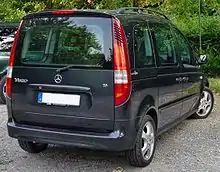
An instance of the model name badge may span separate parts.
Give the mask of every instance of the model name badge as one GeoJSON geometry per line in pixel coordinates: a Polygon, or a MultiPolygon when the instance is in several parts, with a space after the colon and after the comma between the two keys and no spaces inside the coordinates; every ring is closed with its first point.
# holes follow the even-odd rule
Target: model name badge
{"type": "Polygon", "coordinates": [[[28,79],[15,78],[14,79],[16,83],[27,83],[28,81],[28,79]]]}

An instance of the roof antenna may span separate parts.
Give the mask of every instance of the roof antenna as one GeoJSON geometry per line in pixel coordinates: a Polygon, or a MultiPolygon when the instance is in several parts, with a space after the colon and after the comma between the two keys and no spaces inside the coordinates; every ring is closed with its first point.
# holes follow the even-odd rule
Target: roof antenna
{"type": "Polygon", "coordinates": [[[201,0],[199,0],[199,52],[201,56],[202,50],[202,36],[201,23],[201,0]]]}

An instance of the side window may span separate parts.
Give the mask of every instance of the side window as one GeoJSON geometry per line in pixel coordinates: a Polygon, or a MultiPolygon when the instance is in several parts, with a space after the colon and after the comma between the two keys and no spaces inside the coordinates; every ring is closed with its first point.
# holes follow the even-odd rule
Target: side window
{"type": "Polygon", "coordinates": [[[133,26],[124,26],[125,31],[126,35],[127,42],[129,54],[131,66],[131,68],[134,68],[134,62],[133,47],[133,26]]]}
{"type": "Polygon", "coordinates": [[[136,25],[134,28],[134,49],[135,57],[136,67],[139,68],[152,66],[155,64],[154,61],[154,57],[153,55],[151,41],[148,27],[146,26],[148,25],[136,25]]]}
{"type": "Polygon", "coordinates": [[[192,54],[191,56],[191,53],[189,45],[187,40],[183,35],[181,32],[176,29],[174,31],[176,36],[179,49],[179,52],[180,58],[182,62],[182,64],[190,65],[194,65],[194,58],[192,54]]]}
{"type": "Polygon", "coordinates": [[[152,27],[154,34],[156,50],[158,55],[158,60],[159,66],[164,66],[177,65],[177,57],[175,49],[175,40],[172,36],[170,27],[166,25],[158,24],[153,24],[152,27]]]}

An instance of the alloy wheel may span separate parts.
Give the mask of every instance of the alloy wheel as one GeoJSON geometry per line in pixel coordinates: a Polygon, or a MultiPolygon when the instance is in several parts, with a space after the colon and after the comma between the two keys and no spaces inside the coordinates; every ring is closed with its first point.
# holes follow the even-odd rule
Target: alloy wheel
{"type": "Polygon", "coordinates": [[[142,154],[145,159],[148,160],[150,159],[152,155],[154,150],[155,138],[154,129],[153,125],[149,120],[145,125],[142,132],[142,154]]]}
{"type": "Polygon", "coordinates": [[[200,104],[198,109],[197,114],[202,117],[206,116],[210,111],[213,103],[211,94],[209,92],[205,91],[203,91],[202,94],[201,101],[200,99],[200,104]]]}

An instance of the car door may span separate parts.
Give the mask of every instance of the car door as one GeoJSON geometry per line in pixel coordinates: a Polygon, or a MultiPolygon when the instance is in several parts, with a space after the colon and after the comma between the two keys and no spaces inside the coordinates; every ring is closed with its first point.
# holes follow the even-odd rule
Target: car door
{"type": "Polygon", "coordinates": [[[170,26],[168,24],[156,23],[151,23],[150,26],[152,28],[154,44],[157,62],[157,82],[158,86],[159,108],[160,118],[159,123],[159,127],[162,130],[170,124],[174,122],[181,116],[181,112],[182,102],[181,103],[182,95],[182,85],[180,77],[181,68],[179,62],[176,50],[175,44],[175,40],[172,34],[170,26]]]}
{"type": "Polygon", "coordinates": [[[157,104],[155,97],[157,97],[157,70],[155,60],[155,56],[153,50],[153,46],[152,42],[149,28],[147,23],[141,23],[134,26],[133,29],[134,44],[133,48],[134,52],[134,69],[132,69],[133,90],[134,89],[139,94],[136,94],[136,100],[140,101],[141,103],[144,99],[148,98],[152,99],[155,104],[153,105],[157,104]]]}
{"type": "Polygon", "coordinates": [[[183,100],[182,115],[186,114],[191,113],[196,110],[199,99],[201,88],[201,81],[202,83],[201,76],[202,76],[201,71],[199,65],[197,65],[197,62],[192,50],[188,41],[180,31],[174,28],[174,32],[176,36],[178,45],[178,50],[181,61],[182,69],[181,75],[181,79],[183,84],[183,100]]]}

